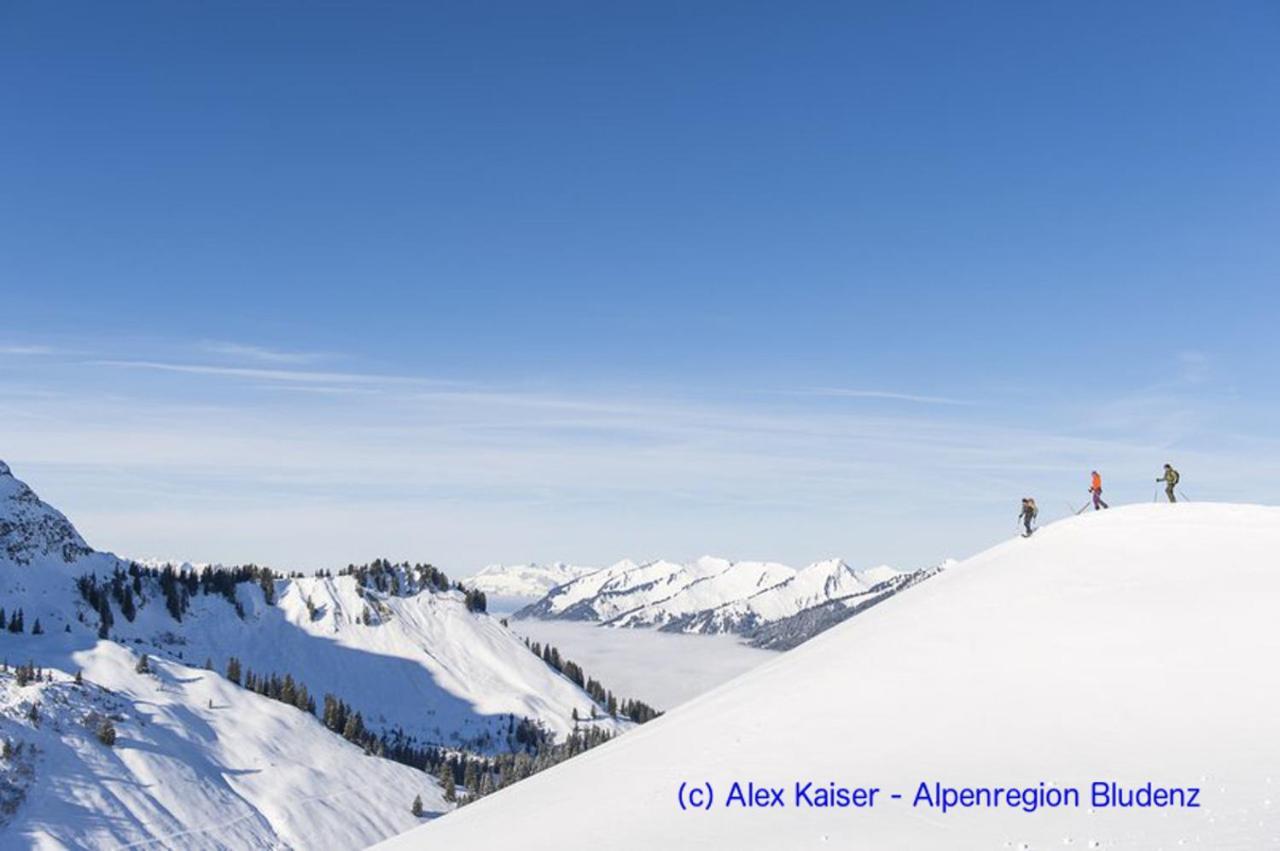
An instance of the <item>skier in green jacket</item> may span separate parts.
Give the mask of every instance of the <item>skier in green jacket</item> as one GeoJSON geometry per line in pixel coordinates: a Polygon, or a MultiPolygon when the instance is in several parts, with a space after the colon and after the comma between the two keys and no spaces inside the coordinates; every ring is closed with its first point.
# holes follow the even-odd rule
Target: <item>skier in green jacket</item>
{"type": "Polygon", "coordinates": [[[1176,503],[1175,489],[1180,480],[1180,474],[1167,462],[1164,466],[1164,473],[1162,477],[1157,479],[1156,482],[1166,482],[1166,494],[1170,503],[1176,503]]]}
{"type": "Polygon", "coordinates": [[[1034,499],[1030,497],[1026,497],[1022,499],[1021,511],[1018,519],[1023,523],[1025,530],[1024,537],[1029,537],[1033,532],[1032,524],[1038,514],[1038,509],[1034,499]]]}

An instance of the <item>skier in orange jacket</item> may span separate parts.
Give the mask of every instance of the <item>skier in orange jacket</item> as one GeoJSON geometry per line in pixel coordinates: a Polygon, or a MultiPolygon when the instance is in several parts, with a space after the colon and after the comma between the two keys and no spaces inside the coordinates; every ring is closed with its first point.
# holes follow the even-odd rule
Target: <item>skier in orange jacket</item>
{"type": "Polygon", "coordinates": [[[1090,493],[1092,494],[1093,504],[1095,511],[1109,508],[1109,505],[1101,499],[1102,489],[1101,475],[1095,469],[1091,475],[1090,493]]]}

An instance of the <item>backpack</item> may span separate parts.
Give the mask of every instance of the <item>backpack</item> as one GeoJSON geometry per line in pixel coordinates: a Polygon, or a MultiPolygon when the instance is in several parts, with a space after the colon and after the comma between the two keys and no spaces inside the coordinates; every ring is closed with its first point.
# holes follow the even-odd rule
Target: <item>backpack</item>
{"type": "Polygon", "coordinates": [[[1169,483],[1171,486],[1175,486],[1179,483],[1180,479],[1180,475],[1177,471],[1170,467],[1170,471],[1169,483]]]}
{"type": "Polygon", "coordinates": [[[1031,519],[1038,517],[1038,509],[1034,500],[1029,498],[1027,501],[1026,508],[1031,519]]]}

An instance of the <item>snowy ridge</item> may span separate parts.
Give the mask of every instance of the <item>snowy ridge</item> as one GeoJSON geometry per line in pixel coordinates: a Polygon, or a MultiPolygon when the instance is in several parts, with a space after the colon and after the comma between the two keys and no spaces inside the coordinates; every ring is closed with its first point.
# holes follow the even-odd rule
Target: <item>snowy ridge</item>
{"type": "Polygon", "coordinates": [[[555,588],[542,599],[516,613],[516,617],[592,621],[611,627],[656,628],[674,632],[713,634],[731,632],[745,635],[767,624],[791,618],[808,609],[827,605],[854,606],[868,602],[868,596],[887,597],[933,572],[904,573],[884,565],[858,571],[838,559],[815,563],[799,571],[778,563],[727,560],[705,556],[690,564],[658,561],[639,564],[627,560],[555,588]]]}
{"type": "Polygon", "coordinates": [[[1049,848],[1072,847],[1144,851],[1155,848],[1253,849],[1273,846],[1280,831],[1275,785],[1280,779],[1280,631],[1274,627],[1279,592],[1280,509],[1260,506],[1180,504],[1129,506],[1049,524],[1029,539],[1013,539],[959,564],[905,595],[891,599],[602,748],[380,846],[388,851],[429,847],[588,849],[603,835],[625,837],[626,848],[684,847],[930,849],[1049,848]],[[1083,790],[1084,806],[1024,812],[1014,807],[939,809],[910,806],[921,782],[956,787],[1035,787],[1040,781],[1083,790]],[[788,808],[758,812],[717,806],[692,816],[675,805],[676,790],[690,777],[711,784],[723,797],[734,780],[782,787],[788,808]],[[1199,809],[1090,808],[1088,795],[1093,781],[1199,788],[1199,809]],[[907,797],[858,812],[793,806],[795,782],[878,787],[907,797]],[[857,735],[862,730],[901,731],[901,735],[857,735]],[[567,823],[574,831],[547,831],[542,826],[567,823]],[[612,780],[632,778],[625,795],[612,780]]]}

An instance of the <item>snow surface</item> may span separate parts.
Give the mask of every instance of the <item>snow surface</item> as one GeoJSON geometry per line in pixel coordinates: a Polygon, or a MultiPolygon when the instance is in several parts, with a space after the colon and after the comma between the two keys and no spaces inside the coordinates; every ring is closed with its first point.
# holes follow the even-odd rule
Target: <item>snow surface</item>
{"type": "Polygon", "coordinates": [[[18,686],[12,673],[0,675],[0,735],[23,751],[0,764],[0,788],[16,797],[16,816],[0,827],[0,847],[220,849],[271,848],[345,849],[362,847],[422,822],[409,811],[415,795],[421,795],[427,815],[450,809],[432,778],[415,769],[372,756],[325,729],[312,715],[241,689],[215,673],[155,659],[149,675],[135,672],[136,654],[117,643],[55,633],[42,636],[5,635],[0,645],[6,656],[56,666],[55,682],[18,686]],[[105,747],[94,735],[98,718],[114,716],[118,739],[114,747],[105,747]],[[40,704],[40,722],[34,725],[25,717],[32,701],[40,704]],[[73,671],[83,670],[83,686],[72,683],[73,671]]]}
{"type": "Polygon", "coordinates": [[[609,744],[382,845],[386,850],[428,848],[594,849],[605,836],[615,848],[884,849],[1206,848],[1255,849],[1280,847],[1280,636],[1275,615],[1280,599],[1280,508],[1236,505],[1182,504],[1123,507],[1059,522],[980,554],[609,744]],[[1094,780],[1202,787],[1201,809],[1096,809],[996,810],[927,810],[908,806],[919,783],[937,781],[953,786],[1033,786],[1041,781],[1086,788],[1094,780]],[[711,783],[723,794],[732,780],[782,786],[810,781],[876,786],[908,797],[870,810],[813,809],[681,811],[675,798],[681,782],[711,783]]]}

